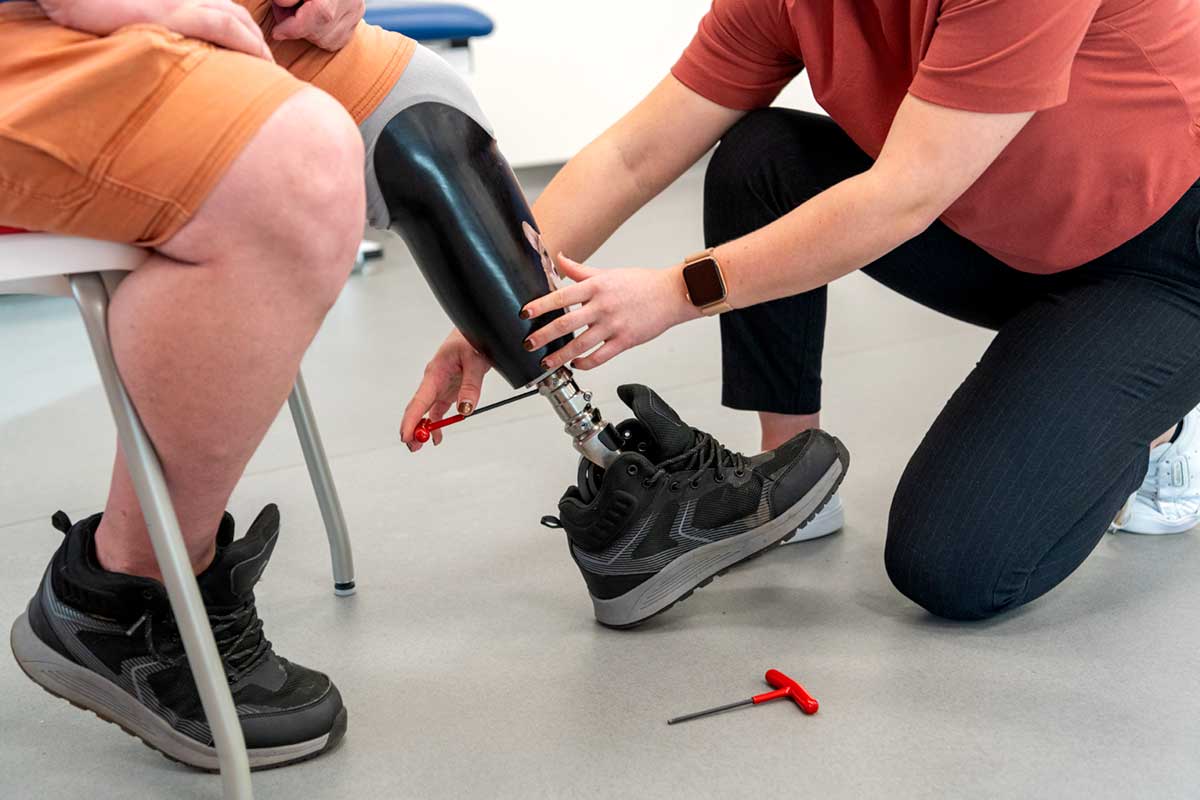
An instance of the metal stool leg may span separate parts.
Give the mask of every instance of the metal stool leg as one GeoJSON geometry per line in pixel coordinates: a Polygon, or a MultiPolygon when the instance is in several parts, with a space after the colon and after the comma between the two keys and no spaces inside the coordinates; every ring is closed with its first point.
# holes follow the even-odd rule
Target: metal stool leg
{"type": "Polygon", "coordinates": [[[161,468],[160,462],[120,379],[110,345],[107,328],[108,295],[100,276],[94,272],[70,276],[71,289],[82,315],[117,428],[124,456],[145,518],[153,546],[217,751],[225,798],[232,800],[252,800],[248,757],[237,714],[161,468]]]}
{"type": "Polygon", "coordinates": [[[348,532],[342,509],[302,375],[298,373],[294,388],[289,398],[289,405],[325,526],[330,547],[335,595],[346,596],[356,593],[352,553],[348,532]]]}

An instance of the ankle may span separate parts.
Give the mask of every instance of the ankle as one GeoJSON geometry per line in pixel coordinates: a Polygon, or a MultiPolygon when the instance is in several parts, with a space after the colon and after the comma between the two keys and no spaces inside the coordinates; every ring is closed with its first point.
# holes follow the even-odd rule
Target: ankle
{"type": "MultiPolygon", "coordinates": [[[[147,578],[162,582],[162,574],[147,532],[143,530],[141,536],[133,536],[127,532],[115,531],[105,524],[106,520],[102,519],[94,537],[96,558],[100,566],[108,572],[147,578]]],[[[200,574],[210,565],[215,555],[215,539],[195,547],[187,543],[193,574],[200,574]]]]}
{"type": "Polygon", "coordinates": [[[761,445],[762,451],[774,450],[801,432],[820,427],[820,413],[799,415],[781,414],[770,412],[759,412],[759,416],[762,434],[761,445]]]}
{"type": "Polygon", "coordinates": [[[1180,421],[1151,442],[1150,447],[1152,449],[1162,444],[1172,443],[1178,438],[1182,430],[1183,422],[1180,421]]]}

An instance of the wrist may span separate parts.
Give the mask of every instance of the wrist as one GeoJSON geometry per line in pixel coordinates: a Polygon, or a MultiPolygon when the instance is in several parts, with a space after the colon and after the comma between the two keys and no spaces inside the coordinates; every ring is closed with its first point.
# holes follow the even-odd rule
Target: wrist
{"type": "Polygon", "coordinates": [[[685,264],[681,262],[670,267],[663,271],[666,278],[667,307],[670,311],[671,324],[675,325],[703,317],[702,311],[692,303],[688,295],[683,275],[685,264]]]}

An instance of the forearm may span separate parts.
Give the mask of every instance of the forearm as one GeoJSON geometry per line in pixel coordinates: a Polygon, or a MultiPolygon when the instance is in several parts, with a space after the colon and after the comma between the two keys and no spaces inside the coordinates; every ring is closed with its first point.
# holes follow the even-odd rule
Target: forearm
{"type": "Polygon", "coordinates": [[[744,113],[711,103],[668,74],[642,102],[574,158],[558,174],[532,208],[551,253],[562,252],[579,261],[590,257],[626,220],[697,162],[744,113]]]}
{"type": "Polygon", "coordinates": [[[586,147],[563,167],[533,205],[533,211],[550,253],[563,252],[578,260],[586,260],[631,216],[661,189],[648,185],[632,170],[622,153],[619,132],[609,131],[586,147]]]}
{"type": "Polygon", "coordinates": [[[906,190],[897,187],[899,176],[884,174],[873,169],[837,184],[766,227],[717,248],[716,254],[727,284],[729,302],[737,309],[804,292],[827,284],[848,273],[864,267],[924,230],[942,211],[935,198],[917,188],[906,190]]]}

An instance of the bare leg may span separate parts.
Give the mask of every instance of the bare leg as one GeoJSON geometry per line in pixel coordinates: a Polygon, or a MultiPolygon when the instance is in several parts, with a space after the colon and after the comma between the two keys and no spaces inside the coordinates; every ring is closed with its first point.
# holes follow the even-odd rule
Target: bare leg
{"type": "MultiPolygon", "coordinates": [[[[160,457],[194,568],[200,572],[213,558],[215,532],[229,495],[292,386],[301,358],[352,268],[364,213],[361,140],[354,124],[339,103],[316,89],[304,89],[281,106],[247,146],[190,223],[120,285],[108,313],[112,344],[123,380],[160,457]]],[[[119,452],[104,517],[96,536],[98,559],[107,570],[158,578],[158,571],[140,510],[119,452]]]]}
{"type": "Polygon", "coordinates": [[[762,440],[761,447],[762,451],[773,450],[800,432],[820,426],[820,413],[805,415],[792,415],[767,412],[759,412],[759,416],[762,434],[762,440]]]}
{"type": "Polygon", "coordinates": [[[1159,445],[1169,442],[1174,436],[1179,424],[1177,424],[1169,429],[1151,442],[1150,449],[1152,450],[1159,445]]]}

